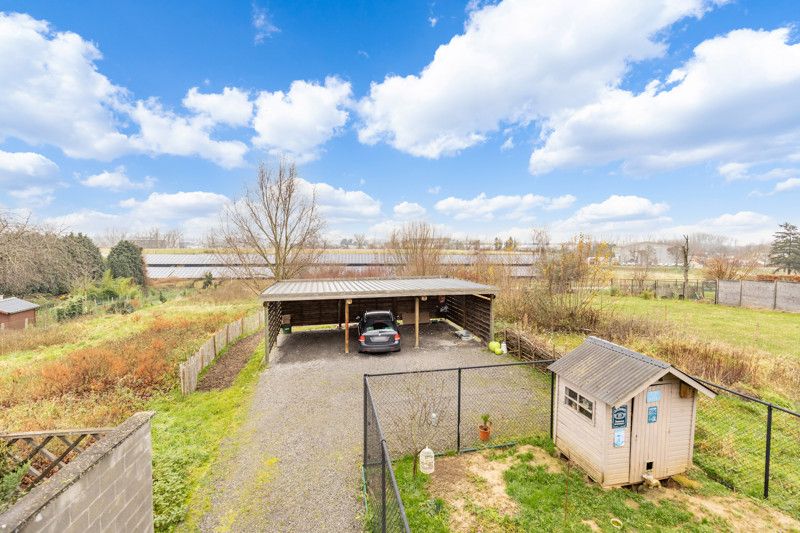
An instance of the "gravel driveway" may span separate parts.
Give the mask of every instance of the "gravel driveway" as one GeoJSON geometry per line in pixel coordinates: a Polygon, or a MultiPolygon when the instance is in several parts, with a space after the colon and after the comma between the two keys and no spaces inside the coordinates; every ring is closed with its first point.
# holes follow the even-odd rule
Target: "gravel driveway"
{"type": "MultiPolygon", "coordinates": [[[[422,328],[420,350],[406,344],[401,352],[387,356],[344,355],[341,331],[310,331],[281,336],[278,346],[280,360],[262,373],[247,420],[237,434],[226,441],[214,471],[215,483],[209,511],[200,522],[202,531],[263,531],[280,532],[361,531],[361,483],[363,374],[418,369],[489,364],[505,361],[485,351],[477,342],[458,340],[446,324],[430,324],[422,328]]],[[[414,331],[410,329],[402,333],[410,344],[414,331]]]]}

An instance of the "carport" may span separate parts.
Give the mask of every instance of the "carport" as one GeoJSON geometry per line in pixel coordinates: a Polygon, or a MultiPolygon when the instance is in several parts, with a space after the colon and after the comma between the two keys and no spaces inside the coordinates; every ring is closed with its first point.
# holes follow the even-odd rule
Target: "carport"
{"type": "Polygon", "coordinates": [[[331,325],[344,326],[344,353],[350,353],[350,336],[349,325],[367,310],[390,310],[405,324],[413,323],[415,327],[415,347],[419,347],[419,324],[429,322],[431,318],[444,318],[485,341],[493,340],[493,301],[498,289],[494,287],[456,278],[444,277],[415,277],[353,280],[341,279],[316,280],[310,279],[297,279],[278,281],[263,292],[261,296],[265,312],[266,344],[266,360],[275,343],[282,325],[300,326],[331,325]]]}

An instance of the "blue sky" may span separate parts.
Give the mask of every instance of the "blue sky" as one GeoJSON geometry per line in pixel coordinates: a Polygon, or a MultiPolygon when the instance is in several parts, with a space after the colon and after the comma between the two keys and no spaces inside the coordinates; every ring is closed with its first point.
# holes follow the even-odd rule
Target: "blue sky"
{"type": "Polygon", "coordinates": [[[784,219],[796,222],[800,193],[800,46],[796,27],[800,13],[793,2],[719,2],[698,0],[594,3],[505,0],[501,2],[129,2],[0,2],[0,208],[66,229],[101,234],[110,228],[135,232],[151,227],[178,228],[199,239],[214,225],[219,209],[253,178],[258,161],[273,162],[282,153],[297,160],[308,191],[314,186],[326,217],[331,241],[360,232],[379,239],[404,221],[423,218],[456,237],[514,236],[526,241],[533,227],[546,227],[557,240],[582,232],[606,238],[659,238],[700,231],[725,235],[739,242],[762,242],[784,219]]]}

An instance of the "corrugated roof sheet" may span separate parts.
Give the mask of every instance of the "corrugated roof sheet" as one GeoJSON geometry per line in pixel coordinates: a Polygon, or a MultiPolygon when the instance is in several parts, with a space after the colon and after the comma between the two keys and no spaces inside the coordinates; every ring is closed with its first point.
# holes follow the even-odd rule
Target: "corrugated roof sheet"
{"type": "Polygon", "coordinates": [[[357,298],[470,294],[496,294],[498,290],[494,287],[456,278],[387,278],[383,279],[341,280],[286,280],[275,283],[262,293],[262,300],[268,301],[315,300],[357,298]]]}
{"type": "Polygon", "coordinates": [[[0,313],[9,314],[13,314],[38,308],[40,305],[15,297],[10,297],[8,298],[0,299],[0,313]]]}
{"type": "MultiPolygon", "coordinates": [[[[380,251],[364,251],[360,252],[322,252],[317,261],[317,265],[338,265],[369,266],[394,265],[399,264],[397,258],[380,251]]],[[[236,262],[237,258],[232,255],[221,257],[216,254],[189,253],[185,254],[144,254],[145,263],[149,266],[190,266],[215,265],[220,266],[236,262]]],[[[533,254],[509,252],[510,253],[487,253],[478,255],[470,253],[457,254],[451,253],[441,255],[441,263],[448,265],[469,265],[482,261],[499,265],[520,266],[533,264],[533,254]]],[[[254,254],[247,258],[248,263],[254,265],[265,264],[264,258],[254,254]]]]}
{"type": "MultiPolygon", "coordinates": [[[[674,372],[679,378],[688,377],[667,363],[630,350],[610,342],[594,337],[588,337],[581,345],[550,365],[549,369],[565,379],[576,384],[585,392],[612,406],[620,405],[628,400],[644,387],[656,381],[668,372],[674,372]]],[[[694,380],[688,380],[694,385],[694,380]]]]}

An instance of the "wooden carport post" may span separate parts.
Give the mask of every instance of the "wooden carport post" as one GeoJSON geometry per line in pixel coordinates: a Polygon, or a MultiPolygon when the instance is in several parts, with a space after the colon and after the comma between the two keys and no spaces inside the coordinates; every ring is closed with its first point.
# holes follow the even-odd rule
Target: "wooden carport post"
{"type": "Polygon", "coordinates": [[[419,348],[419,297],[415,297],[415,348],[419,348]]]}
{"type": "Polygon", "coordinates": [[[349,315],[349,307],[353,300],[347,299],[345,302],[344,322],[345,334],[345,353],[348,354],[349,352],[349,322],[350,324],[349,315]]]}

